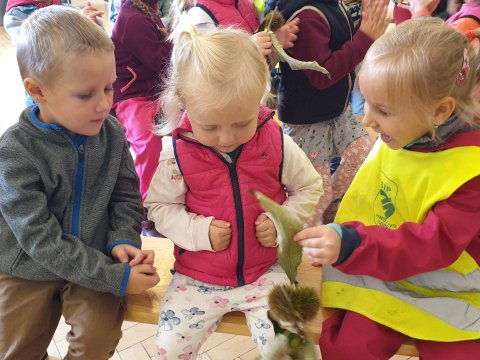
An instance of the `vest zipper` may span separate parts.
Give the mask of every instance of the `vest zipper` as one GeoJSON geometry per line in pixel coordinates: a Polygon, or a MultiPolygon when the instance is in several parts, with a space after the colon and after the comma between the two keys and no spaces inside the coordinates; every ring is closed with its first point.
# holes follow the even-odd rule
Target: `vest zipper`
{"type": "Polygon", "coordinates": [[[232,159],[232,163],[227,163],[231,179],[234,198],[236,215],[237,219],[238,237],[238,251],[237,274],[237,278],[238,286],[242,286],[245,285],[245,281],[243,272],[244,258],[244,221],[242,207],[242,203],[240,193],[240,187],[236,170],[236,163],[237,159],[232,159]]]}

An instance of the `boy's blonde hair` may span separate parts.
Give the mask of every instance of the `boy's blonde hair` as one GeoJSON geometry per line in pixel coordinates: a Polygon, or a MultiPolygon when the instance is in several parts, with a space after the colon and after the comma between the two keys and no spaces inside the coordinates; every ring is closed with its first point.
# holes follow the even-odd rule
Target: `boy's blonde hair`
{"type": "Polygon", "coordinates": [[[182,19],[172,35],[174,42],[169,77],[166,89],[162,95],[162,109],[167,121],[160,127],[160,133],[165,134],[172,130],[176,125],[183,107],[194,107],[197,113],[224,108],[233,102],[239,103],[249,95],[258,96],[259,102],[266,92],[266,87],[269,77],[268,67],[255,44],[246,32],[231,28],[210,30],[204,34],[200,33],[195,27],[182,19]]]}
{"type": "MultiPolygon", "coordinates": [[[[17,60],[22,79],[33,77],[46,84],[50,84],[56,79],[61,77],[67,63],[77,55],[99,51],[113,52],[114,45],[106,33],[98,26],[77,10],[62,6],[51,6],[35,11],[21,26],[19,41],[17,47],[17,60]]],[[[70,72],[76,69],[69,69],[70,72]]]]}
{"type": "Polygon", "coordinates": [[[474,99],[472,95],[479,82],[478,73],[480,62],[477,50],[472,47],[468,38],[439,19],[432,18],[406,21],[377,40],[368,51],[362,64],[360,75],[368,72],[371,79],[378,79],[389,99],[395,104],[402,104],[402,106],[412,106],[426,114],[430,110],[434,102],[448,96],[454,97],[456,104],[455,112],[463,122],[472,124],[480,114],[478,100],[474,99]],[[470,70],[462,84],[457,84],[457,79],[464,66],[464,54],[466,48],[470,70]]]}

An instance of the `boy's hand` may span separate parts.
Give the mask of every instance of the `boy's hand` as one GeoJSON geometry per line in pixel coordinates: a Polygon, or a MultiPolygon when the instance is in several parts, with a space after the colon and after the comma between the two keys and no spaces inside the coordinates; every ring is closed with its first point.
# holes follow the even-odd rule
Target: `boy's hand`
{"type": "Polygon", "coordinates": [[[252,40],[254,41],[261,54],[264,56],[267,56],[271,54],[272,50],[272,44],[270,35],[268,32],[262,31],[251,35],[252,40]]]}
{"type": "Polygon", "coordinates": [[[277,237],[277,232],[274,224],[272,220],[268,216],[264,214],[260,214],[257,218],[255,222],[256,237],[262,246],[267,247],[272,247],[277,245],[276,239],[277,237]]]}
{"type": "Polygon", "coordinates": [[[230,223],[221,220],[217,220],[213,219],[211,223],[209,229],[209,236],[212,248],[215,251],[220,251],[225,250],[229,246],[231,239],[232,232],[230,223]]]}
{"type": "Polygon", "coordinates": [[[300,18],[295,18],[288,22],[279,29],[274,32],[279,42],[285,50],[286,49],[293,47],[294,43],[297,38],[297,33],[299,32],[299,28],[300,18]]]}
{"type": "Polygon", "coordinates": [[[127,284],[126,293],[131,294],[137,294],[141,293],[150,288],[156,285],[160,280],[159,276],[156,272],[156,268],[151,265],[147,264],[141,264],[134,267],[131,267],[129,279],[127,284]]]}
{"type": "Polygon", "coordinates": [[[311,260],[314,264],[333,264],[338,260],[341,246],[341,239],[335,230],[325,225],[309,228],[301,231],[294,236],[293,240],[298,242],[303,248],[303,253],[310,256],[311,260]]]}
{"type": "Polygon", "coordinates": [[[112,250],[112,255],[114,259],[118,262],[123,263],[129,263],[131,267],[133,267],[139,264],[146,264],[153,265],[154,259],[154,250],[142,250],[135,247],[131,245],[122,244],[115,246],[112,250]]]}

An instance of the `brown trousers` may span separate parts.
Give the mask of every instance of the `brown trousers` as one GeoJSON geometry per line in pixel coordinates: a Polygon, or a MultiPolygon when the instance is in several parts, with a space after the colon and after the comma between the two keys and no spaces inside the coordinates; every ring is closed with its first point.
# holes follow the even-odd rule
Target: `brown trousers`
{"type": "Polygon", "coordinates": [[[72,360],[98,360],[109,359],[113,354],[122,334],[121,327],[124,318],[125,310],[122,298],[112,294],[95,291],[66,281],[54,282],[31,281],[0,273],[0,359],[5,360],[40,360],[45,353],[52,339],[62,314],[71,328],[67,335],[69,346],[65,359],[72,360]]]}

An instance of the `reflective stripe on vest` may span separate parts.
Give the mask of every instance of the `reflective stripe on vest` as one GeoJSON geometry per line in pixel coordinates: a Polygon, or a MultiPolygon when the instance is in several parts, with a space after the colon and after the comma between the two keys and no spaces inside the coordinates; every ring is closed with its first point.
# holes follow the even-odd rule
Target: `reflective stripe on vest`
{"type": "MultiPolygon", "coordinates": [[[[437,341],[460,341],[480,338],[480,267],[465,250],[454,263],[445,269],[420,274],[398,282],[386,282],[367,276],[347,275],[329,266],[324,267],[322,294],[322,306],[346,309],[357,312],[413,338],[437,341]]],[[[391,150],[382,141],[377,141],[376,145],[362,166],[342,201],[335,221],[341,223],[351,220],[360,221],[366,225],[379,225],[395,229],[405,222],[421,223],[434,204],[451,196],[460,186],[480,174],[480,148],[473,146],[460,147],[431,153],[424,153],[405,150],[391,150]]]]}

